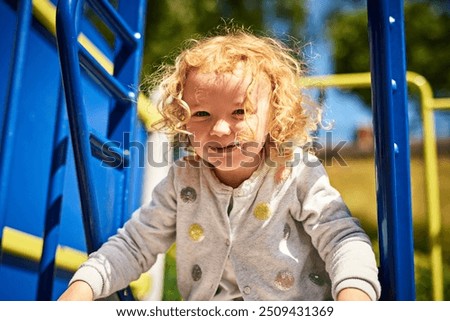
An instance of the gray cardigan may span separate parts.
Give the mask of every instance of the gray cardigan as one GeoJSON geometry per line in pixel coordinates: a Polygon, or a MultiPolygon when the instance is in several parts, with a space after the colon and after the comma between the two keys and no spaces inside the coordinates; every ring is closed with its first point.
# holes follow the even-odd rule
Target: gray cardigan
{"type": "Polygon", "coordinates": [[[212,170],[203,164],[185,158],[173,164],[167,177],[155,188],[151,203],[138,209],[126,224],[80,267],[70,282],[82,279],[92,287],[95,298],[101,298],[125,287],[153,265],[158,253],[164,253],[176,240],[177,248],[177,274],[179,291],[185,300],[210,300],[216,294],[227,260],[231,261],[236,277],[237,284],[244,300],[326,300],[335,299],[340,290],[349,287],[361,289],[374,300],[378,299],[381,291],[377,276],[377,267],[370,241],[356,219],[352,217],[339,194],[330,184],[324,168],[314,156],[297,151],[295,160],[287,168],[276,166],[268,161],[264,162],[250,178],[234,189],[219,182],[212,170]]]}

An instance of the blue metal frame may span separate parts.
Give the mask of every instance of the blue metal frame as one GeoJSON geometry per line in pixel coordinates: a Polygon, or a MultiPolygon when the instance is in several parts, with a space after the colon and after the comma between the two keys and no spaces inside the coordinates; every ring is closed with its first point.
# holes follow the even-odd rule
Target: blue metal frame
{"type": "Polygon", "coordinates": [[[414,265],[413,230],[411,206],[410,161],[406,84],[406,66],[403,9],[403,0],[368,0],[369,35],[371,56],[373,118],[375,138],[375,155],[377,186],[378,218],[380,250],[380,279],[382,286],[382,300],[415,300],[414,265]]]}
{"type": "Polygon", "coordinates": [[[6,208],[5,210],[8,185],[10,178],[9,174],[13,160],[13,153],[16,125],[19,115],[19,110],[18,106],[20,95],[21,82],[24,71],[24,62],[31,22],[32,12],[32,0],[20,0],[18,8],[18,17],[17,28],[15,38],[15,46],[13,52],[12,66],[9,77],[9,87],[7,91],[7,99],[4,113],[3,124],[1,124],[0,133],[1,146],[0,147],[0,265],[2,261],[2,245],[4,222],[5,218],[2,214],[6,212],[6,208]]]}

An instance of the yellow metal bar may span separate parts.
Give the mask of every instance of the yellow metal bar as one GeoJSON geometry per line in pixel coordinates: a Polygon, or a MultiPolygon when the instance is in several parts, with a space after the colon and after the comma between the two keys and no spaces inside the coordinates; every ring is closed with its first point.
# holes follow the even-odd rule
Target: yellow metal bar
{"type": "Polygon", "coordinates": [[[54,36],[56,36],[56,9],[54,5],[48,0],[32,0],[33,8],[33,13],[37,20],[54,36]]]}
{"type": "MultiPolygon", "coordinates": [[[[5,226],[3,232],[2,247],[2,251],[7,254],[29,261],[39,263],[42,255],[43,240],[39,237],[5,226]]],[[[59,269],[74,273],[88,257],[86,253],[64,246],[58,246],[55,259],[55,266],[59,269]]],[[[152,280],[150,275],[146,273],[143,273],[138,280],[131,282],[130,286],[134,294],[137,299],[142,299],[146,297],[151,289],[152,285],[152,280]]]]}
{"type": "Polygon", "coordinates": [[[436,141],[434,117],[434,102],[432,89],[428,81],[422,76],[416,73],[408,72],[407,77],[409,83],[419,89],[421,96],[421,107],[423,127],[425,174],[425,182],[427,214],[428,220],[428,230],[430,242],[430,264],[432,273],[433,299],[440,302],[444,299],[443,295],[444,291],[443,286],[443,275],[441,222],[440,197],[438,171],[438,161],[436,141]]]}
{"type": "MultiPolygon", "coordinates": [[[[3,231],[2,249],[5,253],[34,262],[38,262],[41,260],[43,241],[41,238],[6,226],[3,231]]],[[[87,259],[87,255],[80,251],[67,247],[58,246],[56,255],[55,262],[57,268],[72,272],[75,272],[81,264],[87,259]]]]}
{"type": "Polygon", "coordinates": [[[450,98],[434,98],[432,106],[433,109],[438,110],[450,110],[450,98]]]}
{"type": "Polygon", "coordinates": [[[314,76],[306,77],[301,85],[306,88],[319,87],[328,87],[351,88],[363,88],[370,87],[371,81],[370,77],[370,73],[366,72],[365,73],[343,74],[338,74],[319,76],[314,76]]]}

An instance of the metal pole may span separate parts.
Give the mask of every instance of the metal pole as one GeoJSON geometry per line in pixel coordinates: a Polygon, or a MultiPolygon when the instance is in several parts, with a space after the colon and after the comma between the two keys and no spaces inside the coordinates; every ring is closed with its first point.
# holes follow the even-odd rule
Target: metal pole
{"type": "Polygon", "coordinates": [[[96,250],[102,245],[103,241],[99,232],[100,220],[95,186],[92,179],[91,153],[89,133],[89,127],[87,121],[87,113],[85,109],[82,86],[80,66],[78,56],[79,53],[76,27],[77,23],[77,10],[81,4],[76,0],[58,1],[56,19],[57,43],[60,59],[64,89],[66,96],[67,111],[74,154],[81,200],[84,227],[86,236],[87,250],[90,253],[96,250]]]}
{"type": "Polygon", "coordinates": [[[406,67],[403,16],[403,0],[368,0],[369,36],[371,57],[372,99],[375,140],[375,158],[377,181],[378,220],[379,232],[380,254],[380,279],[382,286],[382,300],[415,300],[413,236],[411,202],[409,135],[408,126],[406,84],[406,67]]]}
{"type": "Polygon", "coordinates": [[[0,263],[2,259],[2,244],[3,230],[6,219],[6,200],[8,193],[9,175],[12,163],[12,157],[15,146],[15,136],[16,126],[19,114],[19,103],[22,78],[24,71],[24,64],[32,13],[32,0],[21,0],[18,5],[18,19],[17,28],[15,36],[15,44],[12,56],[12,66],[10,74],[10,79],[4,115],[4,125],[1,124],[0,132],[1,136],[0,155],[0,263]]]}
{"type": "Polygon", "coordinates": [[[65,175],[67,150],[69,141],[68,132],[68,121],[65,115],[64,94],[61,87],[59,94],[55,127],[56,128],[53,143],[53,153],[51,165],[50,181],[47,198],[45,224],[42,254],[39,266],[39,272],[37,294],[37,300],[44,301],[48,301],[52,299],[53,284],[55,269],[55,260],[57,249],[59,242],[59,232],[61,213],[63,198],[63,188],[65,175]]]}
{"type": "Polygon", "coordinates": [[[136,46],[128,56],[126,64],[122,65],[124,60],[121,56],[122,50],[118,50],[115,60],[115,65],[122,67],[115,70],[115,76],[124,83],[131,84],[135,89],[133,92],[136,98],[130,105],[130,110],[128,122],[129,130],[129,135],[123,135],[124,145],[124,149],[129,150],[131,163],[129,168],[124,173],[124,179],[125,185],[123,199],[124,201],[120,224],[121,225],[127,220],[135,209],[141,202],[141,193],[134,192],[135,186],[135,182],[140,180],[138,177],[143,175],[143,167],[138,163],[145,152],[134,147],[132,143],[143,139],[139,135],[145,135],[142,125],[137,118],[138,83],[140,82],[140,74],[143,56],[145,21],[147,2],[144,0],[140,0],[135,2],[134,6],[130,6],[128,2],[123,1],[119,3],[118,11],[124,19],[130,25],[131,29],[137,31],[133,34],[136,39],[136,46]]]}

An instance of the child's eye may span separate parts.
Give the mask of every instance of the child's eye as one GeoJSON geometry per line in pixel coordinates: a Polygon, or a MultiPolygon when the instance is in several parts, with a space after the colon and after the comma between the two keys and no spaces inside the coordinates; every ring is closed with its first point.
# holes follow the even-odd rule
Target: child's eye
{"type": "Polygon", "coordinates": [[[199,111],[195,112],[192,116],[195,117],[208,117],[210,114],[208,112],[204,111],[199,111]]]}
{"type": "Polygon", "coordinates": [[[233,111],[233,115],[241,116],[245,115],[245,113],[244,109],[235,109],[237,110],[233,111]]]}

